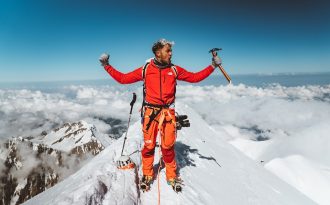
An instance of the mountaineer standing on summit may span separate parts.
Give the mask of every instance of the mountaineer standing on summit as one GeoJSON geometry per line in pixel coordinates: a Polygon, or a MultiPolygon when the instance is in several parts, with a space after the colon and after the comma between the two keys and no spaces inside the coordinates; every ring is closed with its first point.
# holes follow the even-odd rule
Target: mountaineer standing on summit
{"type": "Polygon", "coordinates": [[[175,99],[176,87],[176,81],[179,80],[194,83],[200,82],[209,76],[213,72],[215,68],[221,65],[221,59],[217,56],[212,57],[212,64],[200,71],[195,73],[189,71],[177,65],[172,64],[171,60],[172,54],[172,47],[174,43],[161,38],[153,44],[152,49],[155,57],[149,62],[133,71],[126,74],[120,72],[109,64],[109,54],[102,54],[99,60],[106,71],[118,82],[122,84],[128,84],[140,81],[144,81],[143,98],[143,106],[141,111],[142,121],[142,129],[144,137],[144,146],[141,152],[142,156],[142,167],[143,175],[140,186],[143,191],[148,191],[154,178],[153,165],[157,134],[159,133],[161,138],[161,144],[162,158],[165,164],[167,181],[173,188],[175,192],[180,192],[182,188],[176,172],[177,168],[174,147],[176,139],[175,99]]]}

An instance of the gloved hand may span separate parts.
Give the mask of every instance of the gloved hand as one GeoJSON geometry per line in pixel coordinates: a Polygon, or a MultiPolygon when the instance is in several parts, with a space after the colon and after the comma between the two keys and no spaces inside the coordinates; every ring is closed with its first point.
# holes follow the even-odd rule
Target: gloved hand
{"type": "Polygon", "coordinates": [[[105,53],[104,53],[100,56],[99,60],[101,64],[103,67],[107,65],[109,65],[109,56],[110,58],[109,54],[105,53]]]}
{"type": "Polygon", "coordinates": [[[221,65],[222,63],[222,61],[220,57],[216,56],[215,55],[212,59],[212,65],[215,67],[217,67],[221,65]]]}

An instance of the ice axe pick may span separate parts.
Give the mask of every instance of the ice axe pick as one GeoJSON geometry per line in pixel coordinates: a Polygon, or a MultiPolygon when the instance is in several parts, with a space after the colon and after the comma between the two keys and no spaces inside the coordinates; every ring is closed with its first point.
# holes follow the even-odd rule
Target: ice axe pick
{"type": "MultiPolygon", "coordinates": [[[[229,83],[230,85],[231,83],[231,79],[224,69],[221,65],[218,65],[219,68],[229,83]]],[[[214,48],[212,49],[208,52],[213,54],[212,55],[213,57],[217,56],[217,51],[223,50],[220,48],[214,48]]]]}

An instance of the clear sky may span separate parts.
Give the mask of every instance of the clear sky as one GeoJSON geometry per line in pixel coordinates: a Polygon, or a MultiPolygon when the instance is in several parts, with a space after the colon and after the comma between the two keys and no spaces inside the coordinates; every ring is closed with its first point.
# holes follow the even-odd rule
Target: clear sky
{"type": "Polygon", "coordinates": [[[211,57],[208,51],[214,47],[220,47],[224,49],[220,54],[223,59],[223,65],[229,74],[308,72],[330,72],[330,6],[326,1],[298,0],[255,0],[247,1],[241,0],[225,1],[197,0],[193,1],[187,0],[148,1],[144,0],[39,0],[1,0],[0,8],[0,82],[13,81],[40,81],[63,80],[103,79],[108,77],[103,68],[99,66],[98,58],[102,52],[108,52],[110,56],[110,63],[115,67],[124,72],[132,70],[144,64],[145,60],[153,56],[151,49],[153,42],[162,37],[175,42],[172,62],[192,71],[196,71],[210,65],[211,57]]]}

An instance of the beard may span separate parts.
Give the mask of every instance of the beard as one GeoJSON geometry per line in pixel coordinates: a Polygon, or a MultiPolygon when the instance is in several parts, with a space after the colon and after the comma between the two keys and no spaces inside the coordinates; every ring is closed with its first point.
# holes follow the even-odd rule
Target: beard
{"type": "Polygon", "coordinates": [[[167,59],[161,60],[161,63],[164,64],[171,64],[171,58],[167,59]]]}
{"type": "Polygon", "coordinates": [[[160,68],[164,68],[172,65],[171,62],[171,58],[170,58],[167,60],[163,59],[159,59],[155,58],[154,61],[156,65],[160,68]]]}

